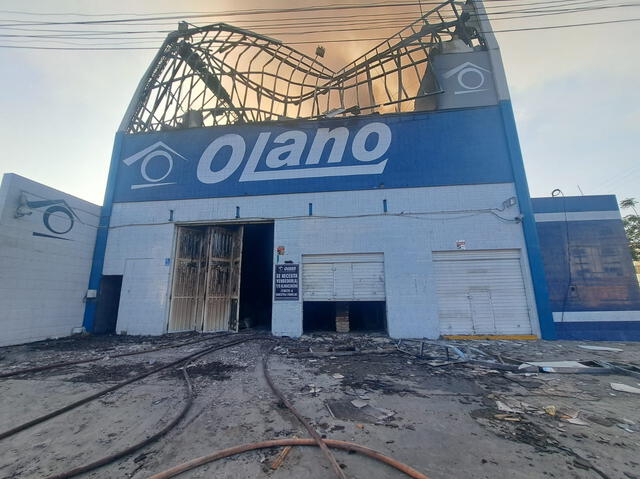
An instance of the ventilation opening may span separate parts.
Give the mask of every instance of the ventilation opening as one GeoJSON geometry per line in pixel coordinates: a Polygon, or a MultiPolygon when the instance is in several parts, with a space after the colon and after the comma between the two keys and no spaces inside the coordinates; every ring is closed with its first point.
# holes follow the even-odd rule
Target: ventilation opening
{"type": "Polygon", "coordinates": [[[322,331],[329,332],[381,332],[386,333],[386,301],[360,301],[342,302],[320,301],[305,301],[303,305],[303,329],[304,333],[318,332],[322,331]]]}
{"type": "Polygon", "coordinates": [[[249,328],[271,329],[272,311],[272,282],[274,241],[273,232],[274,224],[248,224],[244,226],[240,295],[240,329],[249,328]]]}

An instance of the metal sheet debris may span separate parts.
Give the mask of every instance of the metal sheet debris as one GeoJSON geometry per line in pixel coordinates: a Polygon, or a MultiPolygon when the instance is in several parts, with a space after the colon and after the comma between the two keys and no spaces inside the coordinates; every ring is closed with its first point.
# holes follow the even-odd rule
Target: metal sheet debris
{"type": "Polygon", "coordinates": [[[613,370],[602,363],[595,361],[577,361],[569,360],[567,361],[547,361],[537,362],[539,361],[526,362],[520,365],[519,369],[524,369],[525,367],[532,366],[538,367],[542,372],[551,373],[578,374],[611,374],[613,370]]]}
{"type": "Polygon", "coordinates": [[[636,394],[640,394],[640,388],[638,388],[624,384],[620,383],[610,383],[610,387],[614,390],[624,392],[636,394]]]}
{"type": "Polygon", "coordinates": [[[584,345],[578,345],[579,348],[587,350],[596,351],[622,352],[623,350],[624,349],[617,348],[600,346],[584,345]]]}

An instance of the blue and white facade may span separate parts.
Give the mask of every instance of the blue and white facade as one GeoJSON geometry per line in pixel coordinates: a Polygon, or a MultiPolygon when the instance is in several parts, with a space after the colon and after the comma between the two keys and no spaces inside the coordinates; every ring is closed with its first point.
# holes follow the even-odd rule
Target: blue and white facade
{"type": "MultiPolygon", "coordinates": [[[[327,263],[336,278],[342,261],[349,261],[349,286],[333,286],[336,301],[359,301],[356,273],[358,261],[375,262],[368,271],[376,271],[374,292],[384,303],[387,333],[396,338],[434,338],[449,334],[485,334],[532,335],[553,340],[555,336],[534,219],[501,59],[495,39],[489,33],[483,51],[445,54],[436,66],[444,90],[437,110],[380,115],[363,115],[344,119],[298,120],[135,134],[117,133],[103,212],[103,224],[96,245],[90,289],[99,289],[101,276],[123,277],[116,330],[130,334],[160,334],[172,330],[172,313],[176,308],[175,286],[181,228],[210,226],[229,227],[267,222],[273,224],[273,264],[288,263],[302,266],[298,300],[272,301],[271,330],[275,335],[301,336],[306,302],[315,295],[314,264],[327,263]]],[[[93,331],[96,305],[89,303],[85,315],[85,328],[93,331]]]]}
{"type": "Polygon", "coordinates": [[[612,195],[569,197],[533,198],[533,205],[543,256],[551,306],[558,338],[566,339],[619,340],[640,340],[640,291],[616,198],[612,195]]]}

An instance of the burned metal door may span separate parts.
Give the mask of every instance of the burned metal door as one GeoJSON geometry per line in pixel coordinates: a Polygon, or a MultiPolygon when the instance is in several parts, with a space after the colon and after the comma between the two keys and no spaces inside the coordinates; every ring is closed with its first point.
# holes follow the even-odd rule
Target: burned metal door
{"type": "Polygon", "coordinates": [[[200,329],[203,308],[204,294],[204,283],[207,263],[206,258],[206,247],[207,233],[205,229],[195,229],[183,227],[178,227],[178,233],[174,269],[169,331],[182,331],[200,329]]]}
{"type": "Polygon", "coordinates": [[[238,330],[241,261],[242,247],[243,227],[220,227],[214,226],[208,228],[208,237],[207,266],[203,320],[201,329],[205,331],[238,330]]]}

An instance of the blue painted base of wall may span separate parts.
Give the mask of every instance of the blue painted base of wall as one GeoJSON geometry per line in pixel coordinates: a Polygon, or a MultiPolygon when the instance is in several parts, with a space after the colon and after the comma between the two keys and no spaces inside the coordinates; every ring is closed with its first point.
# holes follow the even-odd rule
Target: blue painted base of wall
{"type": "Polygon", "coordinates": [[[604,321],[600,322],[594,321],[589,321],[585,322],[555,322],[557,339],[566,340],[614,341],[640,341],[640,322],[632,321],[604,321]]]}

